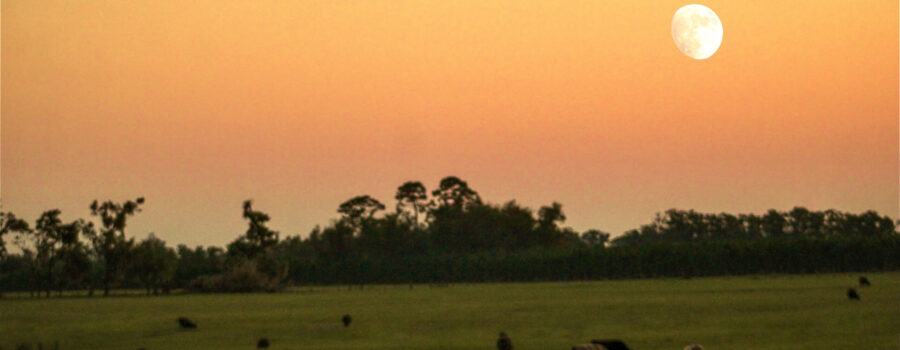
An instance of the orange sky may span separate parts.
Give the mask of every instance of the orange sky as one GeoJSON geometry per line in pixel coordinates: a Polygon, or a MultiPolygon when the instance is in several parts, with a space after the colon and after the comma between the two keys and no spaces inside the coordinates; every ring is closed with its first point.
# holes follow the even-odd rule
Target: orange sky
{"type": "Polygon", "coordinates": [[[672,207],[712,212],[759,212],[802,205],[812,209],[876,210],[897,219],[900,175],[898,106],[898,1],[706,1],[724,22],[724,40],[717,54],[701,62],[680,54],[670,35],[671,16],[685,1],[567,1],[563,2],[425,1],[60,1],[6,0],[2,6],[2,208],[33,221],[43,210],[60,207],[66,220],[87,216],[91,200],[148,197],[144,212],[133,218],[128,233],[141,238],[151,231],[170,243],[225,245],[244,231],[240,201],[250,198],[273,217],[271,226],[285,235],[307,234],[314,225],[328,223],[341,202],[357,194],[371,194],[393,208],[393,191],[405,180],[421,180],[431,190],[444,175],[460,176],[492,203],[514,199],[533,208],[559,200],[575,230],[598,228],[615,234],[651,221],[654,214],[672,207]]]}

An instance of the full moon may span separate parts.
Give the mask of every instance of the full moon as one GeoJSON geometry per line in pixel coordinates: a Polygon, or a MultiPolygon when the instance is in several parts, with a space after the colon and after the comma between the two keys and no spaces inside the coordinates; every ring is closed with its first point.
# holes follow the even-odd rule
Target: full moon
{"type": "Polygon", "coordinates": [[[708,58],[714,54],[720,46],[723,38],[723,27],[721,21],[714,11],[705,6],[697,4],[693,4],[684,6],[677,10],[673,17],[671,29],[672,36],[679,50],[684,54],[689,57],[700,60],[708,58]]]}

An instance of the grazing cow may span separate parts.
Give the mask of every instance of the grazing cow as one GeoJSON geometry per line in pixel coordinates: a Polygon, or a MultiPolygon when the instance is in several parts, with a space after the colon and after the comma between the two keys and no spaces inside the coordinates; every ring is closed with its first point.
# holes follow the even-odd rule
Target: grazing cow
{"type": "Polygon", "coordinates": [[[341,319],[344,326],[344,327],[348,327],[350,324],[352,320],[351,316],[349,314],[345,314],[341,319]]]}
{"type": "Polygon", "coordinates": [[[177,321],[181,327],[181,328],[188,329],[195,329],[198,327],[195,323],[188,319],[184,317],[178,317],[177,321]]]}
{"type": "Polygon", "coordinates": [[[858,282],[859,280],[859,285],[862,287],[866,287],[871,285],[869,280],[864,276],[860,276],[858,282]]]}
{"type": "Polygon", "coordinates": [[[692,344],[684,347],[683,350],[704,350],[704,349],[701,345],[697,344],[692,344]]]}
{"type": "Polygon", "coordinates": [[[602,345],[608,350],[630,350],[625,343],[619,340],[613,339],[611,340],[592,340],[591,343],[596,344],[602,345]]]}
{"type": "Polygon", "coordinates": [[[259,339],[257,344],[257,348],[261,349],[266,348],[268,348],[270,344],[269,345],[269,340],[266,338],[264,337],[259,339]]]}
{"type": "Polygon", "coordinates": [[[607,350],[603,345],[590,343],[584,343],[582,344],[577,344],[572,346],[571,350],[607,350]]]}
{"type": "Polygon", "coordinates": [[[510,338],[507,336],[505,332],[499,332],[499,337],[497,341],[497,346],[498,350],[512,350],[512,346],[510,338]]]}
{"type": "Polygon", "coordinates": [[[853,288],[848,288],[847,292],[847,296],[849,299],[850,300],[860,300],[860,297],[856,290],[853,288]]]}

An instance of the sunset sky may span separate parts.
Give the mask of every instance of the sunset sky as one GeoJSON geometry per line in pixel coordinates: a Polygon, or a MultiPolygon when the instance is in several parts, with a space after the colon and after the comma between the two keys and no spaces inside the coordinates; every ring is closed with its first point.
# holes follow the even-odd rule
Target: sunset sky
{"type": "Polygon", "coordinates": [[[898,1],[705,1],[724,24],[724,39],[717,53],[706,60],[692,60],[677,49],[670,32],[672,16],[686,1],[305,1],[2,1],[2,189],[2,208],[32,222],[46,209],[60,208],[66,221],[88,217],[91,200],[148,198],[144,210],[130,221],[127,233],[140,238],[152,232],[170,244],[225,245],[245,231],[240,202],[253,198],[254,207],[272,215],[271,227],[286,235],[307,234],[316,225],[328,224],[340,203],[358,194],[371,194],[393,209],[395,189],[406,180],[421,180],[430,191],[447,174],[463,178],[490,203],[515,200],[534,209],[558,200],[576,231],[595,228],[617,234],[651,221],[655,213],[671,208],[744,213],[801,206],[857,212],[873,209],[897,219],[900,176],[900,130],[898,108],[898,1]]]}

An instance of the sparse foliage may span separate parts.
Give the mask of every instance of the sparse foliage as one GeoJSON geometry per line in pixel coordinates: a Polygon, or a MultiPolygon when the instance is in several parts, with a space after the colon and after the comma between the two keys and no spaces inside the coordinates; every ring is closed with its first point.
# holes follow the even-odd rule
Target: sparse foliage
{"type": "Polygon", "coordinates": [[[92,232],[90,238],[95,253],[100,260],[102,271],[102,284],[105,296],[109,295],[110,288],[121,279],[122,275],[128,264],[131,250],[134,244],[134,238],[127,239],[125,235],[125,229],[128,218],[141,211],[140,207],[144,202],[144,198],[140,197],[133,201],[127,201],[121,204],[110,201],[100,203],[96,200],[90,205],[91,215],[101,218],[101,226],[98,231],[92,232]]]}
{"type": "Polygon", "coordinates": [[[266,224],[270,219],[269,215],[260,211],[253,210],[251,200],[246,200],[243,204],[243,218],[248,220],[248,228],[246,232],[227,247],[230,256],[248,259],[253,259],[263,253],[269,248],[277,244],[279,237],[279,233],[268,228],[266,224]]]}
{"type": "Polygon", "coordinates": [[[404,215],[408,215],[408,210],[413,210],[412,221],[417,226],[419,222],[419,213],[424,212],[427,208],[427,194],[425,186],[421,182],[415,181],[407,181],[398,188],[394,198],[398,201],[396,208],[397,213],[404,213],[404,215]]]}
{"type": "Polygon", "coordinates": [[[27,234],[30,230],[29,224],[24,220],[17,218],[12,212],[0,212],[0,261],[7,255],[6,244],[2,236],[12,233],[23,234],[27,234]]]}
{"type": "Polygon", "coordinates": [[[133,252],[133,263],[131,267],[133,273],[140,281],[146,290],[148,295],[152,292],[155,296],[173,277],[177,262],[177,257],[174,250],[166,247],[165,242],[161,240],[151,233],[148,237],[135,246],[133,252]]]}

